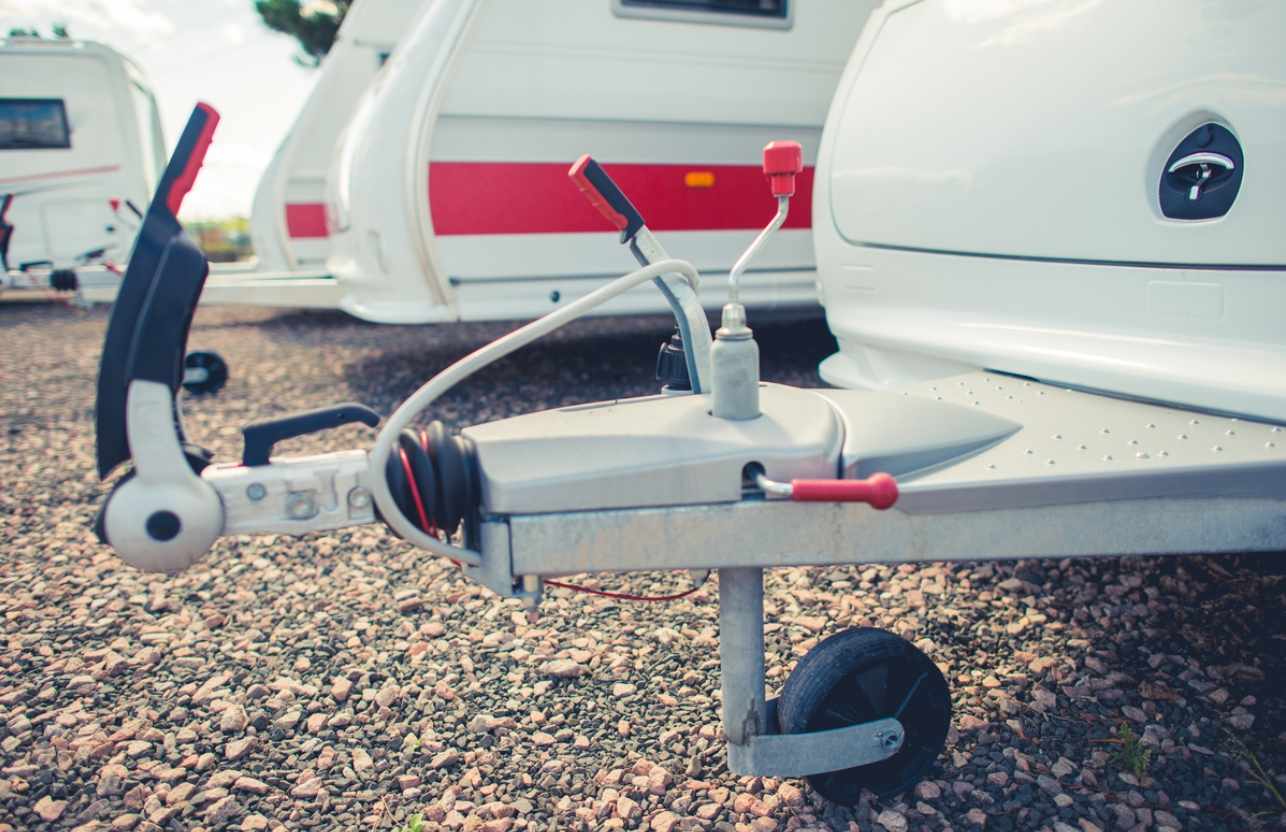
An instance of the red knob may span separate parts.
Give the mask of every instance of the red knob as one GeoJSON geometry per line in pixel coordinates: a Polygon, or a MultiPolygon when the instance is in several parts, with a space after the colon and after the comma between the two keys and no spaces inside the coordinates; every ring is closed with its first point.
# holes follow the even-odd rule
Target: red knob
{"type": "Polygon", "coordinates": [[[763,170],[770,180],[773,195],[777,197],[793,196],[795,192],[795,176],[803,170],[802,147],[798,142],[786,140],[778,140],[769,143],[763,150],[763,170]]]}
{"type": "Polygon", "coordinates": [[[898,487],[894,478],[886,473],[876,473],[864,480],[792,480],[791,484],[792,488],[791,499],[800,502],[864,502],[879,510],[888,509],[896,503],[899,495],[898,487]]]}

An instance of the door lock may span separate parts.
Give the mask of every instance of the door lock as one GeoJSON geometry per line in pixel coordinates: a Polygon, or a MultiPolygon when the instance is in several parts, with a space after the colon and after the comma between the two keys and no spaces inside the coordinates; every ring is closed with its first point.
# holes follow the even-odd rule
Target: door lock
{"type": "Polygon", "coordinates": [[[1200,198],[1204,187],[1218,187],[1237,167],[1233,160],[1223,154],[1207,151],[1199,151],[1184,156],[1170,164],[1166,173],[1176,182],[1188,184],[1188,199],[1193,202],[1200,198]]]}
{"type": "Polygon", "coordinates": [[[1206,123],[1192,131],[1173,149],[1161,172],[1158,193],[1160,210],[1166,218],[1184,220],[1202,220],[1218,218],[1228,213],[1238,194],[1244,173],[1244,156],[1239,142],[1229,129],[1214,123],[1206,123]]]}

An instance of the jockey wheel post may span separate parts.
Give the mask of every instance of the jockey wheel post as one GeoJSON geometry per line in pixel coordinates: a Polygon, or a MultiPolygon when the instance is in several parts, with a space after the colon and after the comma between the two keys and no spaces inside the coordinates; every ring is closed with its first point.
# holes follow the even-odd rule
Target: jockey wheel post
{"type": "Polygon", "coordinates": [[[751,738],[770,731],[765,704],[765,671],[763,609],[763,570],[759,568],[727,568],[719,570],[719,625],[723,725],[730,747],[730,755],[735,755],[735,747],[749,745],[751,738]]]}

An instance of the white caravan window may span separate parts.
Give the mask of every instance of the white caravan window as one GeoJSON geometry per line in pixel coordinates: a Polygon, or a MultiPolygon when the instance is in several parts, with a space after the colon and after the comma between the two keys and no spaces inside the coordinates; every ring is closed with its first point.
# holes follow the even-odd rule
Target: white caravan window
{"type": "Polygon", "coordinates": [[[70,149],[70,135],[64,102],[60,99],[16,98],[0,98],[0,150],[29,149],[70,149]]]}
{"type": "Polygon", "coordinates": [[[613,0],[613,10],[618,16],[728,25],[740,25],[783,28],[789,28],[791,24],[791,11],[789,0],[613,0]]]}

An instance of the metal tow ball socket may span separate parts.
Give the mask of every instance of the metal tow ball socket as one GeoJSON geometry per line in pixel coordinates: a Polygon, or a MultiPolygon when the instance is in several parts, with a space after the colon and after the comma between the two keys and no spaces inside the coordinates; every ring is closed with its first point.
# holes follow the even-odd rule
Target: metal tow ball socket
{"type": "Polygon", "coordinates": [[[212,488],[198,480],[175,487],[168,484],[151,483],[137,477],[121,484],[110,497],[105,508],[104,528],[108,541],[127,563],[146,572],[176,573],[192,565],[206,553],[222,531],[223,521],[222,505],[212,488]]]}

